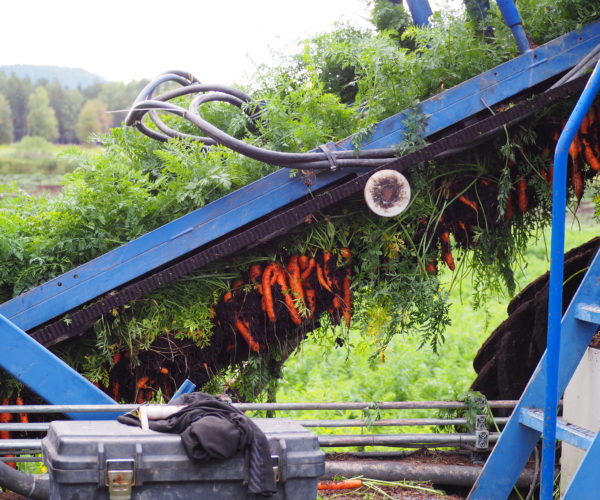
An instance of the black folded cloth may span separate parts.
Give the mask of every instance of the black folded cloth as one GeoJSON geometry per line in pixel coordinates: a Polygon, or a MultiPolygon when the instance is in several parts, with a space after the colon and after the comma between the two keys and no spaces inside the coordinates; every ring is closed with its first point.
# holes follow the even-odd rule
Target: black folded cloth
{"type": "MultiPolygon", "coordinates": [[[[213,396],[199,392],[181,395],[168,404],[186,406],[176,413],[164,419],[149,420],[149,427],[154,431],[180,434],[185,449],[190,458],[201,463],[205,463],[213,459],[225,459],[230,458],[240,451],[249,449],[249,466],[248,489],[250,493],[268,496],[276,493],[276,487],[271,460],[271,454],[268,441],[264,433],[241,411],[213,396]]],[[[132,414],[118,416],[118,421],[125,424],[140,426],[140,420],[132,414]]]]}

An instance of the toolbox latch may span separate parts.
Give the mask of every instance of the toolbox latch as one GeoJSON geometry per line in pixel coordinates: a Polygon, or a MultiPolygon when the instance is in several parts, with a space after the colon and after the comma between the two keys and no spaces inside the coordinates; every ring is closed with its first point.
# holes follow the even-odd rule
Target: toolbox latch
{"type": "Polygon", "coordinates": [[[134,459],[111,459],[106,461],[106,486],[108,487],[109,497],[110,500],[130,500],[132,495],[132,488],[135,482],[134,463],[134,459]]]}

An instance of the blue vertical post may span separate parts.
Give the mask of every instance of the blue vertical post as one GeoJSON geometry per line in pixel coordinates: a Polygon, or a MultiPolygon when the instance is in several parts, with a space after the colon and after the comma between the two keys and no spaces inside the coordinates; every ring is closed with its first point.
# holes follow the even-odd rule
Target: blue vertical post
{"type": "MultiPolygon", "coordinates": [[[[425,27],[429,25],[429,18],[432,14],[432,10],[428,1],[429,0],[406,0],[411,16],[413,20],[414,24],[420,27],[425,27]]],[[[396,1],[392,3],[400,3],[400,1],[396,1]]]]}
{"type": "Polygon", "coordinates": [[[552,199],[552,225],[548,320],[547,361],[547,378],[544,414],[544,425],[542,447],[541,500],[551,500],[553,493],[556,437],[556,420],[559,395],[558,388],[562,303],[565,227],[566,186],[568,151],[583,120],[600,88],[600,62],[595,68],[585,88],[567,122],[558,141],[555,152],[552,199]]]}
{"type": "Polygon", "coordinates": [[[530,45],[524,30],[521,17],[513,0],[497,0],[498,6],[502,14],[505,23],[511,30],[515,38],[520,52],[524,53],[530,49],[530,45]]]}

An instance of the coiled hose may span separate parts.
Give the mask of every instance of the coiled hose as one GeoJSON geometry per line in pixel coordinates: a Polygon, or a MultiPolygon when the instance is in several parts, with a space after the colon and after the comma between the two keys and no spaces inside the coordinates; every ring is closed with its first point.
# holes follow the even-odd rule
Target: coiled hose
{"type": "Polygon", "coordinates": [[[257,119],[256,109],[252,109],[250,96],[238,89],[224,85],[202,84],[193,75],[177,70],[171,70],[160,75],[144,87],[136,99],[125,120],[126,125],[135,127],[147,136],[160,141],[166,141],[171,138],[185,138],[200,141],[206,146],[221,144],[236,152],[264,163],[281,167],[306,170],[336,170],[342,167],[378,167],[393,159],[396,155],[393,148],[368,149],[359,151],[353,150],[337,150],[332,143],[319,146],[317,152],[293,153],[273,151],[251,145],[233,137],[204,119],[200,113],[200,106],[208,102],[225,102],[236,106],[243,110],[252,122],[257,119]],[[191,122],[205,135],[201,136],[182,133],[171,128],[162,121],[157,111],[167,112],[181,117],[191,122]],[[187,109],[169,101],[180,96],[196,94],[187,109]],[[167,82],[177,83],[182,87],[154,96],[157,87],[167,82]],[[143,121],[147,114],[158,130],[148,127],[143,121]]]}

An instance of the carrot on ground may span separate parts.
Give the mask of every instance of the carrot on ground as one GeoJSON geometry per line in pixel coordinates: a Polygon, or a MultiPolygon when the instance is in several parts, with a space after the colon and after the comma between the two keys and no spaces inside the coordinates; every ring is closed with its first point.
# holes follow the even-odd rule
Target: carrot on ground
{"type": "Polygon", "coordinates": [[[318,484],[318,490],[333,490],[354,489],[362,487],[362,480],[358,479],[350,479],[352,480],[332,481],[320,481],[318,484]]]}

